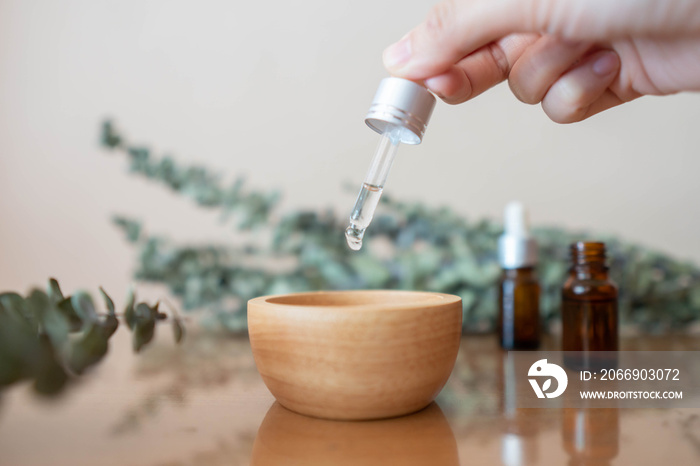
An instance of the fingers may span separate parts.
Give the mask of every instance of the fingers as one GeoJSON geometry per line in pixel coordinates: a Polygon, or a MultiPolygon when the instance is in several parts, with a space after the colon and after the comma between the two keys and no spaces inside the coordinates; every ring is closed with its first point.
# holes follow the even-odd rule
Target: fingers
{"type": "Polygon", "coordinates": [[[666,37],[670,35],[697,35],[700,30],[700,3],[696,0],[556,0],[444,0],[432,9],[425,20],[398,42],[385,49],[383,62],[392,75],[419,81],[448,72],[452,67],[469,54],[507,35],[519,33],[543,33],[563,37],[571,41],[611,41],[637,35],[666,37]]]}
{"type": "Polygon", "coordinates": [[[581,57],[590,48],[588,44],[564,42],[547,36],[539,38],[533,35],[513,36],[483,48],[465,58],[446,72],[425,81],[425,85],[449,104],[460,103],[470,99],[508,78],[514,93],[520,100],[532,104],[541,103],[545,112],[554,122],[569,123],[581,120],[624,102],[611,89],[620,68],[619,56],[611,50],[603,50],[581,57]]]}
{"type": "Polygon", "coordinates": [[[542,101],[542,107],[546,114],[554,121],[560,123],[568,123],[580,121],[623,102],[616,94],[609,90],[620,68],[620,61],[618,56],[615,52],[608,50],[601,50],[587,57],[580,63],[557,79],[546,93],[542,101]]]}
{"type": "MultiPolygon", "coordinates": [[[[600,31],[585,27],[588,8],[578,9],[572,7],[583,5],[573,0],[564,0],[560,3],[537,0],[445,0],[433,9],[426,20],[397,43],[389,47],[384,54],[385,65],[393,75],[424,82],[426,86],[449,103],[460,103],[472,98],[508,78],[513,93],[522,101],[533,104],[541,101],[543,109],[553,121],[563,123],[578,121],[623,102],[618,93],[609,90],[620,68],[620,59],[613,51],[600,51],[587,56],[592,42],[579,39],[595,39],[600,31]],[[557,25],[557,18],[568,18],[569,26],[557,25]],[[543,30],[551,33],[541,37],[538,32],[543,30]],[[563,31],[580,31],[568,36],[563,31]]],[[[625,31],[607,31],[608,35],[620,34],[625,31]]],[[[603,0],[591,0],[597,4],[603,0]]]]}
{"type": "Polygon", "coordinates": [[[464,58],[441,75],[425,80],[425,86],[450,104],[461,103],[473,98],[504,80],[508,79],[513,92],[521,101],[532,104],[539,103],[554,82],[587,52],[590,47],[589,43],[571,42],[551,36],[540,36],[536,34],[513,34],[478,50],[464,58]]]}
{"type": "Polygon", "coordinates": [[[554,36],[544,36],[525,50],[513,67],[508,78],[510,88],[514,95],[523,102],[530,104],[540,103],[550,87],[561,75],[575,64],[590,48],[592,44],[585,42],[570,42],[554,36]]]}
{"type": "Polygon", "coordinates": [[[402,39],[385,50],[383,56],[385,65],[392,75],[414,80],[421,80],[448,72],[453,65],[472,52],[517,30],[516,25],[518,21],[521,1],[516,0],[446,0],[433,7],[426,20],[409,33],[402,39]]]}
{"type": "Polygon", "coordinates": [[[513,66],[528,48],[540,38],[538,34],[513,34],[480,49],[464,58],[441,75],[427,79],[424,84],[446,102],[452,104],[461,103],[478,95],[506,79],[509,75],[513,66]]]}

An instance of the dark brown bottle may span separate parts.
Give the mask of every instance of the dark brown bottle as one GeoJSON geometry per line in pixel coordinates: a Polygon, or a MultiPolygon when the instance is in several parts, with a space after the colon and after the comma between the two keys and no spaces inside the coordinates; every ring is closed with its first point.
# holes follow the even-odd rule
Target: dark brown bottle
{"type": "Polygon", "coordinates": [[[618,350],[618,320],[617,303],[618,293],[616,285],[610,280],[606,263],[605,244],[600,242],[578,242],[571,245],[571,255],[572,263],[568,277],[562,289],[562,350],[566,352],[581,352],[577,354],[565,354],[564,361],[567,366],[576,370],[610,367],[615,365],[615,360],[609,353],[596,355],[595,352],[612,352],[618,350]]]}
{"type": "Polygon", "coordinates": [[[540,342],[540,327],[539,304],[540,290],[534,267],[537,262],[537,245],[534,239],[529,235],[527,214],[523,205],[518,202],[512,202],[506,206],[504,214],[504,232],[499,239],[499,262],[503,270],[497,290],[498,294],[499,310],[497,318],[497,328],[501,347],[507,350],[534,349],[538,347],[540,342]]]}
{"type": "Polygon", "coordinates": [[[498,289],[499,301],[499,310],[497,324],[499,335],[499,340],[501,347],[508,350],[519,349],[534,349],[538,347],[540,342],[540,324],[539,305],[540,287],[537,280],[535,271],[533,267],[525,267],[512,269],[503,269],[498,289]]]}

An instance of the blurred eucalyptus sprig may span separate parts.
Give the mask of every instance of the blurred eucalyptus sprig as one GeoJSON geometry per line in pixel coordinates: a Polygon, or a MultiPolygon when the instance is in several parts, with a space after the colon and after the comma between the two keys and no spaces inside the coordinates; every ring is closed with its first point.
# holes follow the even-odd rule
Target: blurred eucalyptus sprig
{"type": "MultiPolygon", "coordinates": [[[[79,291],[71,296],[64,296],[57,281],[51,278],[46,292],[35,288],[26,296],[11,292],[0,293],[0,390],[16,382],[30,379],[36,392],[48,396],[60,393],[71,379],[83,374],[87,369],[101,360],[107,354],[109,340],[116,331],[119,325],[114,302],[104,290],[100,289],[107,311],[103,313],[98,312],[89,293],[79,291]]],[[[130,291],[123,317],[133,334],[133,350],[138,352],[151,341],[154,335],[156,321],[166,319],[167,315],[158,310],[159,305],[150,306],[144,302],[136,303],[134,292],[130,291]]],[[[172,310],[171,318],[176,341],[180,342],[184,333],[184,328],[180,317],[172,310]]]]}
{"type": "MultiPolygon", "coordinates": [[[[115,222],[140,252],[135,278],[167,285],[173,294],[181,298],[185,309],[209,309],[211,321],[235,331],[246,329],[245,306],[248,299],[262,295],[314,290],[373,288],[426,290],[457,294],[463,298],[464,330],[481,332],[493,330],[496,312],[495,285],[500,272],[497,260],[497,239],[502,230],[501,225],[487,220],[470,222],[446,208],[431,208],[418,203],[402,203],[384,194],[379,212],[368,232],[363,251],[355,252],[347,248],[343,235],[346,219],[329,210],[291,212],[278,219],[271,214],[279,194],[243,190],[244,183],[241,179],[228,189],[222,187],[218,177],[202,166],[180,166],[171,157],[155,158],[147,147],[130,145],[109,120],[102,125],[102,142],[105,147],[129,156],[131,171],[167,186],[178,194],[191,198],[202,206],[240,215],[238,230],[256,229],[269,232],[271,239],[267,244],[251,243],[194,246],[174,244],[165,237],[146,234],[139,221],[117,216],[115,222]]],[[[593,239],[605,241],[608,248],[612,275],[620,287],[620,315],[623,323],[632,323],[649,332],[682,327],[700,318],[700,269],[691,263],[677,261],[665,255],[609,237],[554,228],[535,228],[533,232],[540,246],[539,274],[542,287],[541,312],[546,323],[559,318],[560,290],[568,265],[568,245],[575,241],[593,239]]]]}
{"type": "Polygon", "coordinates": [[[249,229],[265,222],[279,198],[279,194],[275,192],[269,193],[245,190],[244,181],[240,178],[227,187],[223,185],[220,176],[201,166],[179,167],[171,156],[164,156],[155,162],[146,146],[129,146],[110,121],[103,122],[101,142],[107,148],[121,150],[129,154],[130,162],[130,171],[162,183],[179,194],[190,198],[203,207],[221,209],[224,220],[236,213],[239,220],[238,227],[242,229],[249,229]]]}

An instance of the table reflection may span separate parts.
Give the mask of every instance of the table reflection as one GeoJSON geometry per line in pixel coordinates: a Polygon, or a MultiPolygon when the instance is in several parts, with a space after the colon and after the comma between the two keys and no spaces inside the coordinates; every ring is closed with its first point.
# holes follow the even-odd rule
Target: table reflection
{"type": "Polygon", "coordinates": [[[501,462],[507,466],[539,464],[541,459],[539,453],[538,436],[547,429],[547,420],[554,415],[562,419],[559,425],[562,441],[562,446],[568,457],[570,466],[602,466],[609,465],[619,452],[620,413],[618,408],[567,407],[567,401],[565,396],[563,409],[523,408],[518,407],[518,393],[522,393],[518,385],[527,383],[526,379],[516,377],[514,359],[503,352],[500,359],[498,385],[501,394],[500,401],[501,416],[503,423],[501,439],[501,462]]]}
{"type": "MultiPolygon", "coordinates": [[[[465,337],[453,375],[434,406],[412,416],[372,422],[332,422],[300,416],[277,406],[256,370],[248,341],[190,332],[183,345],[175,346],[168,332],[158,332],[163,343],[156,342],[146,353],[137,355],[132,352],[129,332],[118,332],[103,366],[70,389],[66,396],[50,404],[36,398],[25,384],[11,387],[0,394],[0,465],[140,466],[193,465],[201,466],[242,465],[253,465],[458,465],[521,465],[700,465],[700,416],[697,409],[647,409],[573,408],[578,393],[566,391],[561,400],[562,408],[518,408],[517,387],[532,391],[526,377],[516,377],[492,335],[465,337]]],[[[634,350],[700,350],[700,338],[664,337],[660,339],[630,339],[622,346],[634,350]]]]}
{"type": "Polygon", "coordinates": [[[384,465],[389,464],[450,466],[459,464],[457,445],[454,434],[444,414],[436,403],[432,403],[422,411],[411,415],[390,419],[371,421],[332,421],[308,417],[294,413],[275,402],[268,411],[258,431],[253,447],[251,465],[363,465],[384,465]]]}
{"type": "Polygon", "coordinates": [[[563,446],[570,458],[569,465],[574,466],[602,466],[609,465],[618,454],[619,448],[619,408],[562,408],[562,436],[563,446]]]}
{"type": "Polygon", "coordinates": [[[507,352],[502,352],[500,359],[500,366],[498,382],[501,395],[500,400],[501,415],[504,423],[503,431],[501,437],[501,461],[506,466],[513,466],[534,464],[538,462],[539,454],[537,440],[541,428],[542,410],[534,408],[518,408],[517,397],[519,390],[518,384],[527,384],[527,380],[520,380],[516,377],[515,366],[513,358],[509,357],[507,352]]]}

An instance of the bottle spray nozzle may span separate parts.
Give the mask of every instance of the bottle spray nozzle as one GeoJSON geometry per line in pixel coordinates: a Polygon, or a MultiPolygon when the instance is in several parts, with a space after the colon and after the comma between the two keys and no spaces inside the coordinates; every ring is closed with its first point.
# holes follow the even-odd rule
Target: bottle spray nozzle
{"type": "Polygon", "coordinates": [[[534,266],[537,261],[537,247],[536,243],[529,233],[528,217],[527,212],[522,203],[515,201],[507,205],[504,212],[504,232],[499,239],[499,261],[502,268],[507,269],[511,269],[534,266]]]}
{"type": "Polygon", "coordinates": [[[506,205],[504,216],[504,229],[506,235],[515,236],[529,236],[529,233],[527,213],[522,203],[514,201],[506,205]]]}

